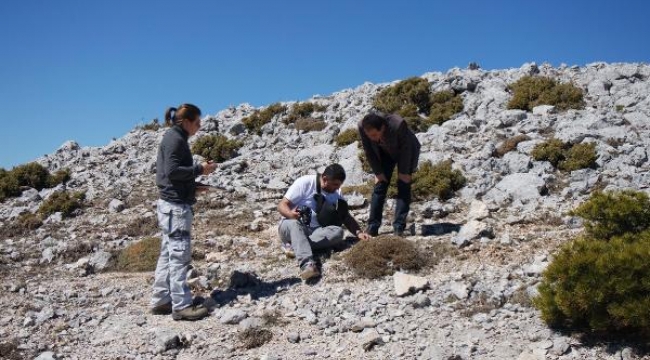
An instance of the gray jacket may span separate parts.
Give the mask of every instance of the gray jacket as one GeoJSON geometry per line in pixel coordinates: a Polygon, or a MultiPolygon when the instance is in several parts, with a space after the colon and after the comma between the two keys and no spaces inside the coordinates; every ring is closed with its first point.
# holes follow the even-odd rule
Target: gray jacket
{"type": "Polygon", "coordinates": [[[397,165],[398,173],[405,174],[410,174],[414,173],[417,167],[420,150],[420,144],[416,136],[409,128],[405,120],[397,115],[394,114],[386,116],[387,122],[385,131],[380,142],[373,142],[364,132],[360,121],[358,126],[362,144],[367,158],[374,174],[383,174],[385,169],[382,169],[382,163],[381,159],[382,153],[388,155],[397,165]]]}
{"type": "Polygon", "coordinates": [[[194,165],[192,156],[188,142],[189,134],[178,125],[174,125],[165,133],[159,147],[156,166],[156,185],[158,186],[161,199],[169,202],[183,204],[193,204],[196,202],[195,195],[196,189],[195,178],[203,173],[202,165],[198,164],[194,165]]]}

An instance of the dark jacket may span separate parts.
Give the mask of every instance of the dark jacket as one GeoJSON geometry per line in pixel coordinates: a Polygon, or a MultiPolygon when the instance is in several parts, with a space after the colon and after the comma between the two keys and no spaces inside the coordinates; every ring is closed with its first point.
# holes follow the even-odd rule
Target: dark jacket
{"type": "Polygon", "coordinates": [[[196,202],[195,195],[196,189],[195,178],[203,173],[202,165],[194,165],[192,156],[188,142],[189,134],[178,125],[174,125],[165,133],[159,147],[156,166],[156,183],[159,189],[161,199],[172,203],[193,204],[196,202]]]}
{"type": "Polygon", "coordinates": [[[379,142],[373,142],[364,132],[360,121],[358,126],[362,143],[366,156],[374,174],[383,174],[381,157],[388,155],[397,165],[398,173],[405,174],[411,174],[415,172],[417,165],[420,152],[420,144],[416,136],[409,128],[405,120],[397,115],[394,114],[386,116],[387,122],[382,138],[379,142]]]}

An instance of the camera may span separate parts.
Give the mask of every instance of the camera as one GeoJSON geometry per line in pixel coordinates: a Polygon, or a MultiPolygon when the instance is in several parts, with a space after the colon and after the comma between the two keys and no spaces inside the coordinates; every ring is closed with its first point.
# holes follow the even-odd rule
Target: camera
{"type": "Polygon", "coordinates": [[[299,221],[306,226],[310,226],[311,220],[311,215],[312,209],[305,205],[302,206],[298,207],[299,217],[299,221]]]}

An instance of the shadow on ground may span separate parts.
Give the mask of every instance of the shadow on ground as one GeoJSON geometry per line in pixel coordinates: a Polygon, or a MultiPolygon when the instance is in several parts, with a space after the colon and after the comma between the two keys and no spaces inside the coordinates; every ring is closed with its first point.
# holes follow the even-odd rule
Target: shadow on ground
{"type": "Polygon", "coordinates": [[[461,229],[461,225],[452,223],[445,222],[443,223],[439,223],[427,225],[421,225],[421,236],[438,236],[448,234],[453,232],[457,232],[461,229]]]}
{"type": "Polygon", "coordinates": [[[205,300],[204,305],[211,309],[215,307],[221,307],[231,302],[241,295],[250,295],[253,300],[272,296],[278,293],[286,290],[290,287],[301,282],[300,278],[296,277],[292,277],[271,282],[266,282],[259,279],[255,274],[237,271],[234,271],[230,280],[230,286],[224,290],[216,289],[212,291],[208,299],[205,300]]]}

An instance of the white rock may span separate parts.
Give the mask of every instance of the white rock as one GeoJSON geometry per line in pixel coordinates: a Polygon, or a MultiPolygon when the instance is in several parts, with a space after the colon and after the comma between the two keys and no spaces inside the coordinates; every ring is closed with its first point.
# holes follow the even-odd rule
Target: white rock
{"type": "Polygon", "coordinates": [[[397,296],[404,296],[414,292],[428,288],[429,284],[428,280],[426,278],[407,274],[402,272],[395,272],[394,276],[393,274],[394,285],[397,296]]]}

